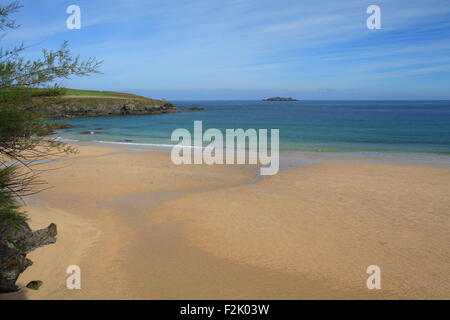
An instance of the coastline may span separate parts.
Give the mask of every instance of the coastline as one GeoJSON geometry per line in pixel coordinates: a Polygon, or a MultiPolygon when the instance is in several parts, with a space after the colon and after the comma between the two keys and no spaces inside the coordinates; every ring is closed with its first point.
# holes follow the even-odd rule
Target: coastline
{"type": "MultiPolygon", "coordinates": [[[[411,165],[420,166],[443,167],[450,167],[450,155],[442,155],[430,153],[394,152],[337,152],[292,150],[280,149],[280,170],[287,170],[304,167],[310,165],[329,162],[344,162],[361,163],[384,164],[411,165]]],[[[138,153],[143,152],[170,152],[175,144],[159,144],[131,142],[91,140],[85,141],[57,137],[58,140],[75,146],[87,146],[103,148],[116,148],[120,149],[124,152],[138,153]]],[[[242,150],[237,152],[242,155],[242,150]]]]}
{"type": "Polygon", "coordinates": [[[349,162],[297,163],[274,176],[255,179],[256,166],[244,165],[204,166],[176,166],[171,163],[169,152],[90,146],[78,146],[81,153],[69,160],[41,164],[42,168],[51,169],[45,177],[53,188],[27,200],[31,226],[38,227],[53,221],[58,225],[59,235],[56,245],[38,249],[31,254],[35,263],[19,279],[19,285],[24,286],[28,281],[40,279],[45,283],[39,291],[23,289],[18,293],[2,295],[0,299],[308,299],[385,299],[396,298],[407,299],[450,298],[446,272],[450,266],[450,256],[447,248],[450,200],[446,192],[449,186],[450,168],[349,162]],[[370,291],[365,288],[365,267],[379,263],[383,271],[383,290],[370,291]],[[82,272],[82,290],[65,289],[66,267],[73,264],[80,265],[82,272]]]}
{"type": "Polygon", "coordinates": [[[241,128],[246,129],[280,129],[280,152],[302,157],[351,161],[355,159],[374,162],[385,161],[396,163],[400,158],[406,164],[415,164],[421,162],[426,165],[441,165],[436,162],[450,162],[450,143],[447,132],[450,106],[448,101],[427,103],[419,101],[400,102],[380,101],[302,101],[286,103],[253,101],[177,101],[177,105],[183,110],[194,107],[205,108],[206,111],[186,112],[169,115],[128,116],[124,118],[118,117],[72,118],[68,121],[75,128],[58,131],[59,137],[82,141],[102,141],[103,144],[130,147],[155,148],[162,147],[162,152],[173,143],[170,139],[172,132],[178,128],[185,128],[192,132],[195,121],[202,120],[204,129],[213,128],[221,130],[241,128]],[[93,132],[93,135],[79,134],[86,131],[93,132]]]}

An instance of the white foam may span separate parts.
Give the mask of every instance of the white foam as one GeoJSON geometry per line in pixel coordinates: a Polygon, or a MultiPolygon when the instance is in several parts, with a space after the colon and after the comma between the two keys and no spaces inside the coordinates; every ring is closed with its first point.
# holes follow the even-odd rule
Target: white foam
{"type": "Polygon", "coordinates": [[[54,140],[65,142],[80,142],[80,140],[73,139],[69,139],[61,137],[58,137],[54,140]]]}
{"type": "Polygon", "coordinates": [[[143,143],[126,142],[114,141],[96,141],[94,142],[105,144],[115,144],[122,145],[141,146],[158,147],[162,147],[171,148],[175,146],[176,145],[168,144],[161,144],[143,143]]]}

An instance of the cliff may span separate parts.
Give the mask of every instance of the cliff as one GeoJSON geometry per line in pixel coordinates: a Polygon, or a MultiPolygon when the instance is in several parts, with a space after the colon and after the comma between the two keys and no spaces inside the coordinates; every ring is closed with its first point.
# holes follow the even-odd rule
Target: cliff
{"type": "Polygon", "coordinates": [[[51,100],[47,107],[47,116],[56,118],[79,117],[89,117],[115,115],[135,115],[150,114],[173,113],[180,112],[179,108],[164,100],[157,100],[131,94],[115,92],[93,91],[66,89],[63,94],[51,100]]]}

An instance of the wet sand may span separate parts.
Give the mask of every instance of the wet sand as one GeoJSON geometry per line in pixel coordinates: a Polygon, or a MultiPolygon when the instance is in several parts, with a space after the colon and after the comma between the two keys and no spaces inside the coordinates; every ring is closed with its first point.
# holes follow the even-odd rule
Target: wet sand
{"type": "Polygon", "coordinates": [[[32,228],[41,228],[54,221],[58,226],[58,240],[56,244],[38,249],[29,255],[35,264],[20,277],[18,284],[24,287],[30,280],[41,280],[45,283],[38,292],[23,288],[19,293],[1,295],[0,299],[324,299],[392,299],[449,299],[450,283],[448,275],[450,268],[450,168],[441,168],[379,164],[349,163],[326,163],[281,172],[277,175],[255,180],[256,167],[231,165],[214,166],[198,165],[176,166],[171,163],[170,154],[161,152],[123,153],[123,149],[80,146],[81,153],[71,160],[39,165],[42,169],[57,169],[44,172],[45,179],[54,187],[27,200],[32,228]],[[66,289],[66,268],[70,265],[80,265],[82,274],[82,290],[66,289]],[[367,265],[379,265],[382,273],[382,290],[366,289],[367,265]]]}

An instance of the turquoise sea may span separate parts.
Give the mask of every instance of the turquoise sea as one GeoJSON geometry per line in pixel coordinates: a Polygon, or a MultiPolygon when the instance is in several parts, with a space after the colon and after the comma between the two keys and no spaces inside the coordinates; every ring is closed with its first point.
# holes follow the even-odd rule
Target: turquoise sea
{"type": "Polygon", "coordinates": [[[115,116],[92,118],[72,118],[67,121],[77,127],[59,131],[57,136],[63,139],[82,141],[96,141],[102,143],[117,143],[134,146],[166,147],[176,143],[170,140],[172,131],[178,128],[185,128],[193,132],[193,124],[195,120],[203,120],[203,129],[216,128],[223,130],[240,128],[247,129],[251,128],[280,129],[280,151],[288,153],[349,155],[378,158],[399,158],[417,160],[429,160],[450,163],[450,101],[308,101],[286,102],[238,101],[171,101],[180,108],[203,107],[205,111],[193,111],[171,114],[131,116],[115,116]],[[91,135],[79,134],[83,131],[93,131],[91,135]],[[105,130],[95,130],[101,127],[105,130]]]}

